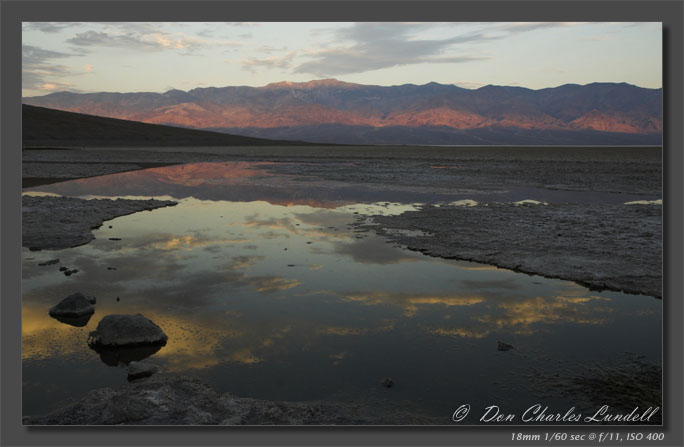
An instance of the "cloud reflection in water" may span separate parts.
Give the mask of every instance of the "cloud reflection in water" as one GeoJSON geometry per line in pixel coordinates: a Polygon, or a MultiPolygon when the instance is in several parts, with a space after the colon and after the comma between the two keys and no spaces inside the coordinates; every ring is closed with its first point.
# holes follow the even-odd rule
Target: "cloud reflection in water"
{"type": "MultiPolygon", "coordinates": [[[[317,368],[336,368],[320,373],[322,378],[358,377],[372,365],[403,365],[411,359],[433,365],[417,383],[433,383],[440,366],[448,375],[454,365],[446,353],[459,348],[458,364],[483,358],[482,350],[467,343],[485,343],[492,337],[543,335],[551,345],[564,337],[560,327],[590,327],[643,340],[644,331],[633,322],[658,319],[657,307],[649,301],[636,305],[638,298],[609,293],[594,293],[572,283],[524,275],[490,266],[433,258],[397,248],[370,234],[358,235],[347,226],[355,220],[354,207],[340,207],[340,201],[324,201],[324,190],[316,197],[318,209],[288,196],[289,179],[277,194],[265,198],[262,188],[237,189],[230,176],[242,169],[245,177],[277,190],[271,175],[257,165],[245,165],[226,177],[218,171],[207,174],[203,167],[164,169],[153,174],[131,173],[131,190],[116,190],[117,184],[126,189],[125,182],[104,179],[48,185],[58,192],[121,193],[136,192],[193,195],[173,207],[116,218],[94,231],[96,240],[87,245],[54,253],[24,252],[23,273],[22,358],[39,368],[43,360],[57,359],[78,369],[100,359],[86,345],[87,335],[105,314],[140,313],[160,325],[169,337],[167,345],[149,356],[164,372],[212,374],[220,385],[222,376],[236,378],[240,373],[256,377],[304,376],[317,368]],[[84,327],[67,326],[47,316],[47,309],[74,291],[97,296],[96,314],[84,327]],[[54,268],[36,266],[53,256],[80,273],[68,278],[54,268]],[[226,200],[233,192],[240,197],[238,203],[226,200]],[[252,191],[256,201],[249,201],[245,190],[252,191]],[[190,178],[197,175],[207,176],[204,181],[190,178]],[[200,200],[221,196],[221,201],[200,200]]],[[[589,343],[589,334],[576,330],[577,343],[589,343]]],[[[415,372],[409,364],[401,373],[415,372]]],[[[234,386],[226,378],[224,389],[234,386]]],[[[305,387],[314,388],[309,379],[305,387]]]]}

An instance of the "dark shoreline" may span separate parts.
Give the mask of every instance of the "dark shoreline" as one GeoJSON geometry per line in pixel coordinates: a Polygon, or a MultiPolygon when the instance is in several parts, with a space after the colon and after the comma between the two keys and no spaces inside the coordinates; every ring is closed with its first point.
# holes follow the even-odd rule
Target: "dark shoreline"
{"type": "MultiPolygon", "coordinates": [[[[22,176],[22,188],[29,188],[44,185],[99,176],[111,174],[160,167],[171,166],[179,163],[145,162],[117,162],[117,165],[128,165],[131,167],[119,168],[113,168],[108,164],[89,161],[83,162],[73,162],[67,164],[76,165],[85,165],[88,167],[96,167],[86,165],[95,165],[103,169],[104,173],[92,173],[94,175],[58,177],[36,177],[22,176]]],[[[25,161],[22,167],[27,168],[32,163],[51,163],[64,165],[65,163],[57,161],[43,161],[39,162],[31,161],[25,161]]]]}

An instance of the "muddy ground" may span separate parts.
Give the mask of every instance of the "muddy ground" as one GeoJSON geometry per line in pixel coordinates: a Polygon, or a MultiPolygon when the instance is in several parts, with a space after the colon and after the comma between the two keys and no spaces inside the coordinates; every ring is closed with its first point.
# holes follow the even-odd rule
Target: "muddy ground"
{"type": "Polygon", "coordinates": [[[374,216],[357,224],[359,228],[376,232],[394,242],[431,256],[480,262],[521,272],[574,281],[593,290],[613,290],[662,298],[662,206],[653,204],[635,204],[631,205],[559,203],[529,205],[509,203],[490,203],[471,206],[426,206],[418,211],[408,211],[399,216],[374,216]],[[405,230],[422,232],[417,235],[406,235],[405,230]]]}

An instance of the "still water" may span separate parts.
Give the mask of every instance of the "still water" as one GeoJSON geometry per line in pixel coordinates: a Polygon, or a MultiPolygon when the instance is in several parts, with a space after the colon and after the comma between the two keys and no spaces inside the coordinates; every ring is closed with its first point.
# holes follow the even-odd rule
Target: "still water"
{"type": "Polygon", "coordinates": [[[373,234],[356,231],[351,224],[369,214],[404,212],[426,202],[483,199],[475,195],[435,195],[298,179],[269,172],[267,163],[195,163],[78,180],[32,188],[24,193],[50,193],[76,197],[152,197],[177,200],[179,205],[115,218],[93,232],[96,239],[84,246],[56,251],[23,252],[23,415],[43,414],[86,395],[92,389],[126,384],[125,367],[90,350],[85,340],[103,316],[115,313],[140,313],[157,323],[169,337],[168,344],[155,352],[139,354],[160,367],[160,374],[181,374],[199,377],[221,392],[269,400],[353,402],[379,408],[398,407],[450,423],[453,411],[465,402],[478,409],[494,404],[513,412],[540,403],[563,413],[576,401],[549,388],[547,377],[561,376],[579,365],[610,367],[624,361],[626,353],[659,365],[661,357],[661,300],[615,292],[593,292],[574,283],[518,273],[486,265],[428,257],[391,244],[373,234]],[[48,309],[74,291],[97,297],[96,312],[84,327],[75,327],[50,318],[48,309]],[[80,270],[69,278],[58,270],[61,265],[80,270]],[[497,350],[499,340],[515,347],[507,351],[497,350]],[[390,376],[395,386],[386,388],[379,382],[390,376]],[[48,266],[37,264],[57,257],[61,262],[48,266]]]}

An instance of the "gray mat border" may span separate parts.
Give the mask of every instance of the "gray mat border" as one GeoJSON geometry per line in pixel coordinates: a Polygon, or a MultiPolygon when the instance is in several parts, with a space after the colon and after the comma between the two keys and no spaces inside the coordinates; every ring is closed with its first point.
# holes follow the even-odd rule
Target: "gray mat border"
{"type": "MultiPolygon", "coordinates": [[[[262,1],[240,2],[210,1],[197,2],[160,0],[142,2],[118,1],[2,1],[0,21],[1,70],[0,133],[0,312],[2,320],[0,336],[2,358],[0,381],[0,445],[204,445],[512,445],[511,432],[540,433],[559,431],[568,433],[609,432],[665,432],[665,441],[652,444],[678,446],[684,445],[682,430],[682,359],[683,293],[682,182],[683,164],[682,57],[684,53],[682,30],[684,9],[682,1],[469,1],[375,1],[371,2],[349,1],[262,1]],[[666,403],[664,429],[577,428],[473,427],[329,427],[325,428],[305,427],[222,428],[218,427],[22,427],[20,417],[21,381],[20,348],[21,305],[20,301],[21,169],[20,147],[21,21],[55,21],[361,21],[659,21],[663,23],[664,120],[665,232],[664,342],[666,403]]],[[[573,445],[593,445],[589,443],[568,442],[573,445]]]]}

